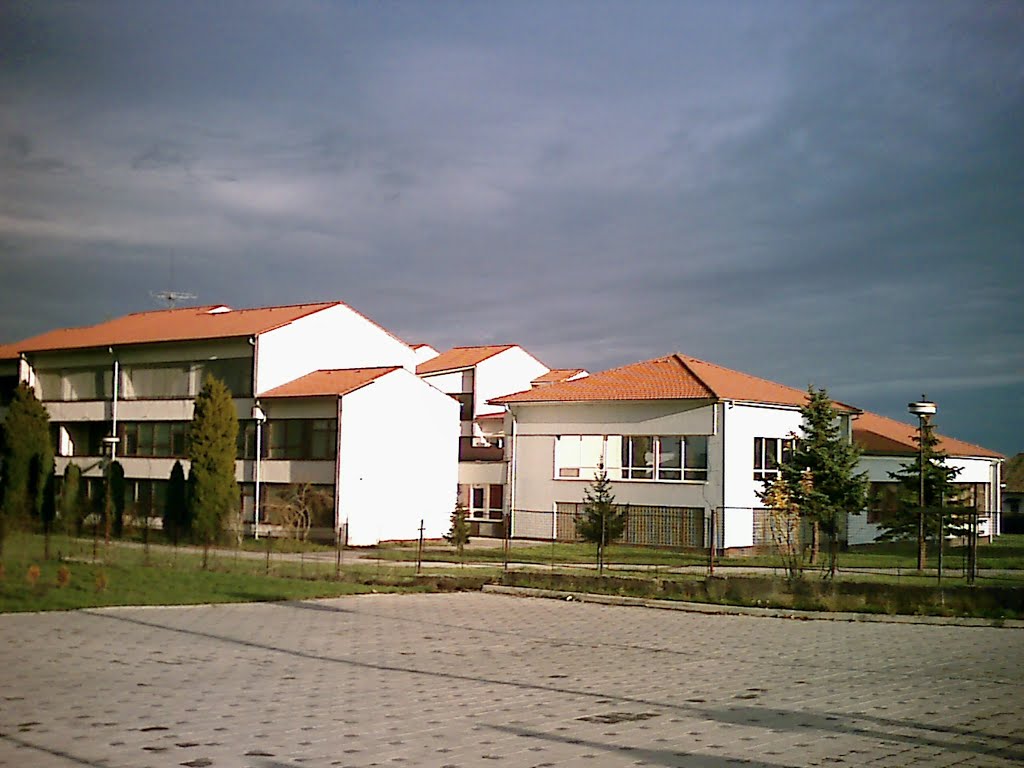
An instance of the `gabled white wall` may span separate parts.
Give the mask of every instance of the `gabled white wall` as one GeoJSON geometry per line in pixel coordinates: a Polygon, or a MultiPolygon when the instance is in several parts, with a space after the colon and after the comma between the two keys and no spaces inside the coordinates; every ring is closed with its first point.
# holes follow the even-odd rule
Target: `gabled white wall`
{"type": "Polygon", "coordinates": [[[317,370],[393,366],[401,366],[411,372],[415,371],[415,354],[412,349],[380,327],[345,305],[336,305],[296,320],[287,325],[260,335],[257,339],[257,368],[256,393],[263,392],[317,370]]]}
{"type": "MultiPolygon", "coordinates": [[[[961,469],[954,482],[988,484],[988,494],[987,505],[992,517],[991,522],[983,518],[979,527],[979,534],[985,536],[998,534],[1000,504],[999,493],[993,493],[992,489],[998,487],[998,460],[979,457],[951,457],[946,460],[946,466],[961,469]]],[[[915,461],[914,457],[908,454],[904,456],[882,455],[862,455],[857,468],[867,473],[869,482],[893,482],[889,472],[898,472],[906,465],[915,461]]],[[[875,541],[882,530],[880,526],[868,522],[865,514],[849,516],[848,544],[863,544],[875,541]]]]}
{"type": "Polygon", "coordinates": [[[415,363],[418,365],[424,363],[437,357],[439,353],[436,349],[429,345],[423,344],[415,348],[414,347],[415,363]]]}
{"type": "Polygon", "coordinates": [[[341,522],[348,521],[348,542],[354,546],[371,545],[383,540],[412,539],[418,537],[420,520],[424,521],[426,538],[438,538],[448,530],[456,496],[458,464],[459,407],[456,401],[405,370],[397,370],[342,398],[339,431],[338,505],[341,522]]]}
{"type": "Polygon", "coordinates": [[[504,406],[487,404],[489,399],[531,389],[532,380],[548,372],[548,367],[516,345],[477,364],[475,372],[474,393],[474,414],[478,416],[484,414],[504,412],[504,406]]]}
{"type": "Polygon", "coordinates": [[[755,437],[787,438],[792,433],[799,435],[802,421],[799,409],[776,406],[758,406],[734,403],[724,403],[719,406],[724,439],[723,494],[725,511],[724,542],[725,548],[753,546],[753,508],[763,506],[756,493],[763,488],[763,482],[753,480],[753,442],[755,437]]]}

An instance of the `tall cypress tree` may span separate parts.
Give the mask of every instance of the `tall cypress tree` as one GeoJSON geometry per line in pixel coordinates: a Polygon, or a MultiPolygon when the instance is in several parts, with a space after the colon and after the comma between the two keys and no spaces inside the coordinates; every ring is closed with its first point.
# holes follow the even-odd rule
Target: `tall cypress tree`
{"type": "Polygon", "coordinates": [[[3,503],[0,509],[0,556],[2,556],[5,532],[9,524],[22,524],[41,516],[47,477],[52,472],[54,452],[49,432],[49,416],[44,406],[36,397],[33,388],[22,382],[16,388],[4,422],[5,437],[2,454],[2,469],[3,503]]]}
{"type": "MultiPolygon", "coordinates": [[[[919,449],[911,462],[902,465],[900,470],[889,473],[890,478],[898,483],[899,488],[896,506],[879,522],[883,530],[879,537],[882,540],[918,540],[918,567],[923,569],[927,552],[926,539],[937,531],[939,515],[945,505],[956,498],[957,490],[954,481],[962,469],[946,465],[947,454],[939,448],[939,440],[935,433],[935,426],[929,418],[912,440],[919,449]],[[924,499],[921,498],[922,447],[924,464],[924,499]],[[922,505],[924,509],[924,536],[920,535],[920,519],[922,505]]],[[[943,515],[943,535],[960,535],[965,532],[962,522],[953,515],[943,515]]]]}
{"type": "Polygon", "coordinates": [[[240,501],[237,483],[235,479],[235,460],[237,448],[238,421],[231,394],[223,382],[214,377],[208,377],[195,402],[194,414],[189,433],[189,457],[191,461],[190,474],[194,481],[191,495],[192,527],[195,536],[204,548],[203,567],[208,567],[208,548],[218,540],[228,515],[237,510],[240,501]]]}
{"type": "Polygon", "coordinates": [[[857,473],[857,466],[860,452],[842,432],[839,416],[826,389],[808,387],[808,401],[801,408],[802,421],[800,437],[789,459],[780,466],[780,473],[790,498],[799,507],[801,515],[816,525],[827,538],[829,549],[829,576],[836,574],[840,534],[848,514],[858,514],[864,509],[868,484],[866,473],[857,473]]]}
{"type": "Polygon", "coordinates": [[[170,474],[165,504],[163,512],[163,526],[165,535],[174,545],[178,544],[182,536],[188,534],[187,495],[186,482],[184,470],[180,461],[176,461],[170,474]]]}
{"type": "Polygon", "coordinates": [[[65,532],[69,536],[81,534],[82,520],[82,481],[81,468],[71,461],[65,468],[60,497],[60,512],[65,532]]]}

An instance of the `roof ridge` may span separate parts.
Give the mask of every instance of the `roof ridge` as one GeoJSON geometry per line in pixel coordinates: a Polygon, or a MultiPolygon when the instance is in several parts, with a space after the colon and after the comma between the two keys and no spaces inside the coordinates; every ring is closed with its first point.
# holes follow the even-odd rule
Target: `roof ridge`
{"type": "Polygon", "coordinates": [[[683,354],[679,352],[675,352],[670,356],[679,362],[686,370],[692,376],[703,386],[704,386],[711,395],[719,399],[722,399],[719,393],[712,387],[687,363],[683,354]]]}

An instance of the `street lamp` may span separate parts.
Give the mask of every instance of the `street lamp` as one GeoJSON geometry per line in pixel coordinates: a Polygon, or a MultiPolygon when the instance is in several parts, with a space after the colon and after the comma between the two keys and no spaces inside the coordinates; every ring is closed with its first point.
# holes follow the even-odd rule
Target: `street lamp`
{"type": "Polygon", "coordinates": [[[253,407],[251,413],[252,417],[255,422],[255,451],[254,474],[254,539],[259,539],[259,518],[262,441],[262,427],[267,418],[266,413],[257,402],[253,407]]]}
{"type": "Polygon", "coordinates": [[[918,429],[919,445],[919,509],[918,532],[918,571],[923,571],[925,564],[925,469],[924,465],[925,457],[925,431],[930,418],[938,411],[935,403],[928,400],[924,394],[920,400],[908,404],[908,409],[911,414],[917,416],[919,421],[918,429]]]}

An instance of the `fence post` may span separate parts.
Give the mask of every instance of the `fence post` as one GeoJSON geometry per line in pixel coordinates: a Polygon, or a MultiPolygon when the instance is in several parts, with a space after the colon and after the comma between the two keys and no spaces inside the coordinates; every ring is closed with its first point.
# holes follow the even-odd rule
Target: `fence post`
{"type": "Polygon", "coordinates": [[[708,564],[709,577],[714,575],[714,560],[716,537],[717,508],[712,508],[709,520],[708,564]]]}
{"type": "Polygon", "coordinates": [[[339,525],[336,529],[336,551],[335,574],[335,580],[340,580],[340,576],[342,559],[342,543],[341,526],[339,525]]]}
{"type": "Polygon", "coordinates": [[[511,511],[507,512],[503,512],[503,572],[507,572],[509,567],[510,545],[511,511]]]}
{"type": "Polygon", "coordinates": [[[420,522],[417,556],[416,574],[421,575],[424,531],[424,521],[422,518],[420,522]]]}

